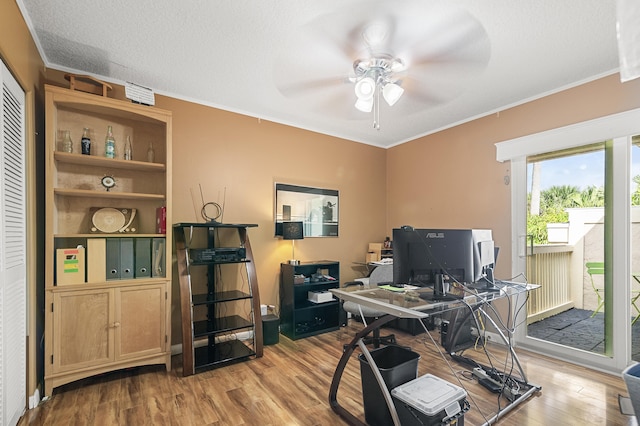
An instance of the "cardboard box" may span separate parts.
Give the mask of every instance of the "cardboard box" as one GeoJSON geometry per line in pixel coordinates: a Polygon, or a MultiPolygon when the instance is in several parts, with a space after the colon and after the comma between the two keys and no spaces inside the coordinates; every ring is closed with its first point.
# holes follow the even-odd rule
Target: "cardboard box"
{"type": "Polygon", "coordinates": [[[56,285],[60,286],[63,285],[84,284],[85,280],[85,249],[81,247],[79,248],[56,249],[56,285]]]}
{"type": "Polygon", "coordinates": [[[380,255],[379,253],[375,253],[371,252],[366,254],[366,263],[376,262],[380,260],[380,255]]]}
{"type": "Polygon", "coordinates": [[[381,243],[369,243],[368,253],[369,252],[373,252],[380,253],[383,248],[383,244],[381,243]]]}

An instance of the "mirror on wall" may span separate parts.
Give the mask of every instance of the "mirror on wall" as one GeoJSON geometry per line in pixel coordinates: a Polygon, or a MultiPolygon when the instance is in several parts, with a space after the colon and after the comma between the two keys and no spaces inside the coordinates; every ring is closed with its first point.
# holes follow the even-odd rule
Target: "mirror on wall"
{"type": "Polygon", "coordinates": [[[282,236],[282,223],[292,221],[304,222],[304,237],[338,237],[339,219],[338,209],[339,201],[339,194],[338,190],[309,187],[280,183],[276,183],[275,188],[275,236],[282,236]]]}

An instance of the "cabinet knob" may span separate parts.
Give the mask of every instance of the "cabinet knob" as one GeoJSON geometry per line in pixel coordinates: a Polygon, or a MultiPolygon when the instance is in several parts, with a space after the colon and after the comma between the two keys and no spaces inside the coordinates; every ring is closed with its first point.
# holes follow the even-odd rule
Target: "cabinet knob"
{"type": "Polygon", "coordinates": [[[120,327],[120,323],[118,322],[114,322],[112,326],[112,328],[116,328],[120,327]]]}

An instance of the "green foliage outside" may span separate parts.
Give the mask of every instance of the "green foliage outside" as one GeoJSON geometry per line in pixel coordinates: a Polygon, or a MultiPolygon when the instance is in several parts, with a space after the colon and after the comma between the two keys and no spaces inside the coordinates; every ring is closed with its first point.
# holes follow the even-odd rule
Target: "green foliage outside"
{"type": "Polygon", "coordinates": [[[568,214],[564,211],[549,211],[536,216],[529,214],[528,212],[527,225],[527,231],[528,235],[533,236],[534,244],[548,244],[547,223],[568,223],[568,214]]]}
{"type": "Polygon", "coordinates": [[[635,183],[636,187],[631,199],[632,203],[632,205],[637,206],[635,205],[640,205],[640,175],[636,175],[635,177],[634,175],[633,182],[635,183]]]}
{"type": "Polygon", "coordinates": [[[567,208],[575,208],[600,207],[604,206],[604,192],[603,188],[589,187],[584,190],[580,191],[578,187],[567,185],[561,186],[553,186],[540,192],[540,215],[530,215],[531,208],[528,209],[527,228],[528,235],[533,236],[533,240],[534,244],[548,244],[547,223],[568,223],[568,217],[567,208]]]}
{"type": "MultiPolygon", "coordinates": [[[[533,236],[534,244],[548,244],[547,223],[568,223],[568,217],[567,208],[604,207],[604,188],[592,186],[580,191],[578,187],[564,185],[562,186],[553,186],[540,192],[540,215],[531,215],[530,203],[531,197],[529,193],[528,202],[527,232],[529,236],[533,236]]],[[[640,174],[632,178],[635,184],[635,190],[631,196],[631,204],[635,206],[640,206],[640,174]]]]}

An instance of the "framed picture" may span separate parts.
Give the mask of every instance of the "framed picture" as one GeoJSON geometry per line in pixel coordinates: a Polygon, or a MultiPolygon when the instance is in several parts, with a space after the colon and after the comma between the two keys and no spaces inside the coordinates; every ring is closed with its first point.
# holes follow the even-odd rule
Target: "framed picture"
{"type": "Polygon", "coordinates": [[[275,188],[275,236],[282,236],[282,223],[291,221],[298,222],[303,222],[304,230],[304,237],[337,237],[339,226],[339,194],[338,190],[299,186],[280,183],[276,183],[275,188]]]}

